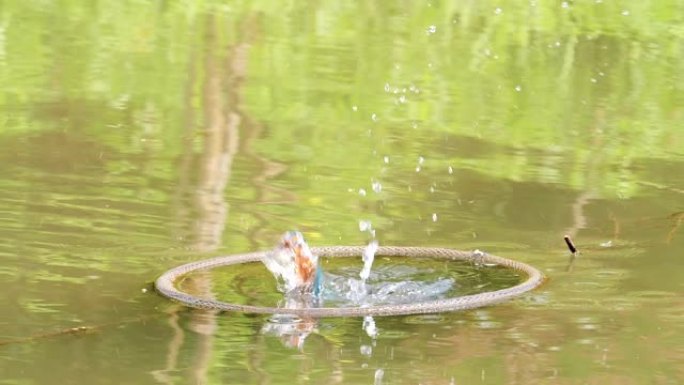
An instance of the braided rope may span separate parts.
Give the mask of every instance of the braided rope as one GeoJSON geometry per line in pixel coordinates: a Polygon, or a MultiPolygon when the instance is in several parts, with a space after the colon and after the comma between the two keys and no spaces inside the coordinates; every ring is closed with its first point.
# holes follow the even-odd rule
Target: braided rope
{"type": "MultiPolygon", "coordinates": [[[[459,260],[477,263],[495,264],[526,273],[528,277],[525,281],[511,287],[499,290],[457,297],[407,304],[370,306],[364,307],[341,307],[283,308],[233,304],[211,299],[199,298],[178,290],[175,286],[175,281],[180,277],[194,271],[258,261],[266,255],[266,251],[225,256],[189,263],[170,269],[159,277],[155,283],[156,290],[164,296],[193,308],[268,314],[290,314],[308,317],[335,317],[372,315],[377,316],[434,313],[468,309],[485,306],[504,301],[534,289],[544,281],[544,275],[537,269],[524,263],[492,255],[478,251],[468,252],[453,249],[441,248],[380,246],[377,251],[377,256],[402,256],[416,258],[438,258],[452,260],[459,260]]],[[[313,253],[323,257],[347,257],[360,256],[365,246],[328,246],[310,248],[313,253]]]]}

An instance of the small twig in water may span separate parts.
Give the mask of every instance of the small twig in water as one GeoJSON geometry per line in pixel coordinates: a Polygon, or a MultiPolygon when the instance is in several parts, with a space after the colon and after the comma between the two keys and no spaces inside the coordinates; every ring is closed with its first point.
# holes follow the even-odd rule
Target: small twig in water
{"type": "Polygon", "coordinates": [[[59,337],[69,335],[81,335],[94,333],[110,326],[119,326],[130,323],[137,322],[142,322],[155,317],[163,313],[157,313],[126,320],[116,321],[104,324],[72,327],[55,331],[36,334],[26,337],[7,340],[0,340],[0,346],[21,343],[36,342],[41,340],[59,337]]]}
{"type": "Polygon", "coordinates": [[[566,245],[573,255],[576,255],[577,253],[577,249],[568,235],[565,235],[564,238],[566,245]]]}
{"type": "Polygon", "coordinates": [[[44,333],[31,336],[23,338],[8,340],[0,341],[0,345],[4,345],[16,343],[29,342],[56,337],[67,335],[75,335],[88,333],[93,332],[97,329],[97,327],[91,326],[77,326],[79,327],[74,327],[51,332],[44,333]]]}
{"type": "Polygon", "coordinates": [[[565,271],[570,272],[573,270],[573,267],[578,251],[577,249],[568,235],[565,235],[564,238],[566,244],[568,248],[571,252],[572,253],[568,261],[568,264],[565,271]]]}

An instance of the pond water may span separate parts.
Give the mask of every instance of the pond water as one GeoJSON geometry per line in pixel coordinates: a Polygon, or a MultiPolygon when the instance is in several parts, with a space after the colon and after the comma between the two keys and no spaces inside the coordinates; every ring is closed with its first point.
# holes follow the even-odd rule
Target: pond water
{"type": "Polygon", "coordinates": [[[287,296],[278,291],[274,277],[259,263],[254,263],[203,270],[188,274],[178,280],[177,288],[201,298],[214,299],[235,304],[272,307],[286,307],[286,297],[298,302],[310,302],[309,306],[342,307],[353,307],[390,304],[404,304],[456,297],[499,290],[514,286],[522,282],[524,273],[497,265],[477,265],[467,262],[425,258],[415,259],[400,257],[380,257],[375,261],[369,279],[363,283],[359,278],[360,264],[358,260],[343,260],[332,258],[321,258],[318,266],[324,270],[320,296],[303,295],[295,290],[287,296]],[[198,290],[198,282],[206,280],[221,290],[198,290]]]}
{"type": "MultiPolygon", "coordinates": [[[[0,318],[0,384],[307,384],[680,384],[684,379],[684,38],[682,1],[515,2],[511,0],[466,2],[243,2],[193,1],[60,2],[48,1],[5,2],[0,7],[0,318]],[[435,246],[482,250],[537,266],[550,278],[544,286],[512,302],[470,311],[416,316],[307,320],[287,326],[272,317],[190,310],[156,295],[150,283],[167,268],[208,257],[270,248],[285,230],[300,229],[311,245],[366,245],[371,237],[370,224],[380,245],[435,246]],[[582,254],[572,259],[563,242],[565,233],[573,238],[582,254]]],[[[195,279],[195,288],[228,297],[238,287],[246,301],[266,300],[274,284],[257,264],[227,280],[195,279]]]]}

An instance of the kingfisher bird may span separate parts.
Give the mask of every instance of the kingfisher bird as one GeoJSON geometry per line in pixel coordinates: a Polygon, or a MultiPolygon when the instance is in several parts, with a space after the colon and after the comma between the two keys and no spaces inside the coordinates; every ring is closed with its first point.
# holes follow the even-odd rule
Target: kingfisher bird
{"type": "Polygon", "coordinates": [[[318,257],[312,253],[302,234],[297,231],[289,231],[284,234],[279,243],[276,247],[263,261],[267,268],[275,275],[279,282],[279,288],[286,292],[290,292],[296,289],[301,294],[311,293],[317,296],[321,293],[323,277],[322,269],[318,267],[318,257]]]}

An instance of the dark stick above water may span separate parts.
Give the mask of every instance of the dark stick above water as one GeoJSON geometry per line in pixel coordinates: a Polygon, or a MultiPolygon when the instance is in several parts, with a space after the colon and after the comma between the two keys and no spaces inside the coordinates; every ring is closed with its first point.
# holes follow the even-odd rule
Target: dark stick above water
{"type": "Polygon", "coordinates": [[[564,238],[566,244],[568,248],[571,252],[572,254],[576,254],[577,253],[577,249],[568,235],[565,235],[564,238]]]}

